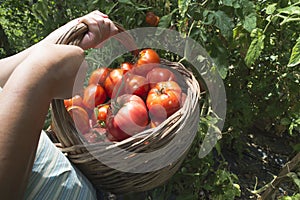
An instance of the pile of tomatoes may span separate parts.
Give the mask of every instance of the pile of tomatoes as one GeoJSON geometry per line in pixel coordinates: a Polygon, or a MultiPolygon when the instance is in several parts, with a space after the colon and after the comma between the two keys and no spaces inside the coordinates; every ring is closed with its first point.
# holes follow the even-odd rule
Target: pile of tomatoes
{"type": "Polygon", "coordinates": [[[101,67],[93,71],[89,78],[88,86],[84,88],[83,95],[76,95],[70,99],[64,100],[65,107],[73,119],[77,129],[82,133],[86,140],[90,143],[105,141],[121,141],[146,129],[156,127],[181,108],[186,97],[179,82],[179,75],[170,68],[161,65],[159,56],[155,50],[151,49],[145,49],[140,51],[136,62],[132,63],[128,62],[121,63],[119,67],[114,69],[105,67],[101,67]]]}

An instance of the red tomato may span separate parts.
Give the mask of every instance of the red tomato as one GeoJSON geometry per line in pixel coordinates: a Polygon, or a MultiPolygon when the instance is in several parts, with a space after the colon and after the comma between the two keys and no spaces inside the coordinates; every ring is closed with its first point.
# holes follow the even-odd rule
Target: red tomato
{"type": "Polygon", "coordinates": [[[168,69],[164,68],[155,68],[148,72],[146,77],[149,83],[151,88],[155,86],[157,82],[172,81],[176,81],[176,77],[173,72],[168,69]]]}
{"type": "Polygon", "coordinates": [[[69,99],[65,99],[64,102],[64,104],[66,108],[72,106],[72,105],[77,106],[82,106],[82,97],[80,95],[77,95],[73,96],[73,97],[69,99]]]}
{"type": "Polygon", "coordinates": [[[107,115],[107,111],[109,107],[109,106],[107,103],[106,105],[100,106],[98,109],[97,119],[100,121],[106,121],[107,115]]]}
{"type": "Polygon", "coordinates": [[[182,91],[180,87],[176,82],[172,81],[167,81],[165,82],[160,82],[155,85],[149,92],[146,100],[146,104],[149,110],[149,113],[152,120],[156,121],[160,121],[165,119],[177,111],[181,106],[181,95],[182,91]]]}
{"type": "Polygon", "coordinates": [[[89,85],[93,84],[95,85],[100,84],[102,87],[106,78],[109,74],[111,70],[110,68],[102,67],[100,68],[99,68],[93,71],[89,79],[89,85]]]}
{"type": "Polygon", "coordinates": [[[124,74],[133,69],[134,65],[134,64],[127,62],[125,62],[121,64],[120,67],[120,68],[124,70],[124,74]]]}
{"type": "Polygon", "coordinates": [[[98,84],[96,85],[89,85],[89,86],[85,88],[84,92],[83,103],[86,107],[90,109],[94,109],[97,106],[104,103],[106,101],[107,97],[106,93],[103,87],[98,84]]]}
{"type": "MultiPolygon", "coordinates": [[[[117,87],[118,89],[121,83],[122,78],[124,74],[124,70],[122,69],[115,69],[111,71],[109,75],[106,79],[104,83],[104,85],[105,91],[106,91],[109,98],[113,98],[113,94],[117,94],[117,87]],[[116,86],[116,90],[115,88],[116,86]]],[[[121,94],[120,92],[119,94],[121,94]]]]}
{"type": "Polygon", "coordinates": [[[79,106],[70,106],[72,107],[68,107],[67,110],[71,116],[75,124],[75,126],[79,132],[81,132],[83,134],[87,133],[90,129],[89,117],[87,111],[83,108],[79,106]]]}
{"type": "Polygon", "coordinates": [[[128,94],[133,94],[138,96],[144,99],[145,99],[148,93],[149,89],[149,85],[147,80],[145,77],[129,73],[127,73],[125,77],[125,92],[128,94]]]}
{"type": "Polygon", "coordinates": [[[134,73],[138,75],[145,76],[146,76],[148,72],[152,70],[152,69],[160,66],[160,58],[158,54],[154,50],[150,49],[143,49],[139,54],[139,58],[137,61],[136,65],[133,69],[134,73]]]}
{"type": "Polygon", "coordinates": [[[106,126],[109,133],[118,141],[123,140],[144,130],[147,126],[149,121],[147,109],[145,104],[143,100],[139,97],[135,95],[128,94],[124,94],[124,95],[117,97],[115,102],[112,102],[108,110],[106,122],[106,126]]]}
{"type": "Polygon", "coordinates": [[[152,12],[147,12],[146,17],[146,23],[147,23],[152,26],[157,26],[159,23],[160,18],[152,12]]]}

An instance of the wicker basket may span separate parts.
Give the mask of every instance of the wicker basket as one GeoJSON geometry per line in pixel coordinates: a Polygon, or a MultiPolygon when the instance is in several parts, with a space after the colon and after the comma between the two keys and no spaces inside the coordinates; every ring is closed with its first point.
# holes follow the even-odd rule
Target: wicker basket
{"type": "MultiPolygon", "coordinates": [[[[121,142],[105,142],[98,144],[87,144],[82,136],[77,130],[72,119],[66,110],[64,105],[63,100],[53,100],[51,109],[52,113],[53,129],[61,145],[61,150],[66,154],[70,161],[78,167],[88,178],[97,189],[109,191],[116,194],[134,192],[139,192],[149,190],[162,184],[168,180],[177,171],[185,157],[196,134],[191,131],[198,128],[200,112],[203,106],[200,103],[200,87],[198,82],[191,71],[179,63],[162,60],[161,63],[177,71],[184,77],[187,88],[187,97],[183,107],[155,128],[148,129],[121,142]],[[134,171],[135,169],[152,167],[157,161],[155,160],[168,159],[161,164],[168,164],[156,170],[134,171]],[[152,152],[168,147],[166,155],[156,154],[152,152]],[[149,153],[152,157],[142,156],[143,160],[139,162],[137,158],[141,153],[149,153]],[[129,164],[132,170],[125,171],[120,168],[129,164]],[[102,162],[102,157],[110,158],[113,157],[113,159],[102,162]],[[181,145],[182,152],[175,152],[181,145]],[[172,160],[173,154],[177,156],[175,160],[172,160]]],[[[59,39],[57,43],[77,45],[87,31],[87,26],[83,24],[74,27],[59,39]]]]}

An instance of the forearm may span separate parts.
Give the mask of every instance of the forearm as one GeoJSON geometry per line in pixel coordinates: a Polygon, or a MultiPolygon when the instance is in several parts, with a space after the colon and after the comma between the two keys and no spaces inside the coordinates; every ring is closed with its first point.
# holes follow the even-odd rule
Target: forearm
{"type": "Polygon", "coordinates": [[[3,87],[12,73],[19,64],[29,55],[31,51],[36,45],[34,45],[19,53],[14,55],[0,60],[0,87],[3,87]]]}
{"type": "Polygon", "coordinates": [[[32,81],[24,80],[24,74],[16,70],[8,81],[0,95],[1,108],[0,109],[0,153],[0,193],[3,199],[18,199],[22,198],[31,171],[40,134],[50,102],[50,99],[44,94],[45,90],[42,84],[36,84],[32,81]]]}

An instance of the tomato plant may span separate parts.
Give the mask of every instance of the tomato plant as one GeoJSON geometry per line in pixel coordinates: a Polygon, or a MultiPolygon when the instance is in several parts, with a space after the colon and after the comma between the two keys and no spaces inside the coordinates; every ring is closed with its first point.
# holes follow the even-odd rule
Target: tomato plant
{"type": "Polygon", "coordinates": [[[118,141],[123,140],[144,130],[147,126],[149,121],[147,108],[143,100],[139,97],[135,95],[127,94],[118,97],[112,102],[107,114],[106,125],[108,132],[118,141]]]}
{"type": "Polygon", "coordinates": [[[149,109],[150,118],[156,120],[156,121],[160,121],[165,119],[177,111],[181,106],[181,99],[182,91],[180,87],[176,82],[172,81],[168,81],[164,82],[160,82],[158,83],[150,90],[146,100],[146,104],[148,109],[149,109]]]}
{"type": "Polygon", "coordinates": [[[106,101],[107,97],[106,93],[103,87],[100,85],[99,84],[95,85],[92,84],[85,88],[84,93],[83,100],[83,104],[88,108],[93,110],[93,109],[99,105],[104,103],[106,101]]]}

